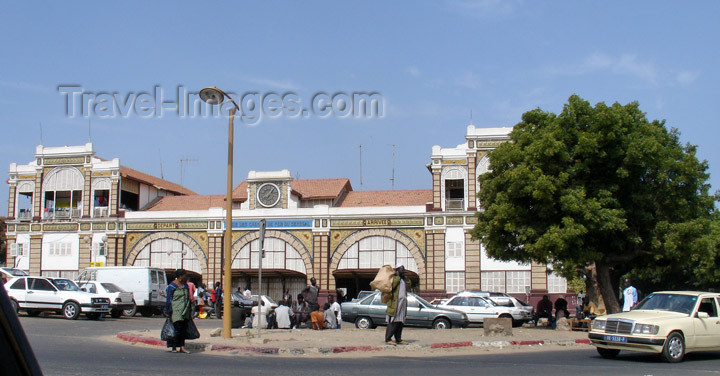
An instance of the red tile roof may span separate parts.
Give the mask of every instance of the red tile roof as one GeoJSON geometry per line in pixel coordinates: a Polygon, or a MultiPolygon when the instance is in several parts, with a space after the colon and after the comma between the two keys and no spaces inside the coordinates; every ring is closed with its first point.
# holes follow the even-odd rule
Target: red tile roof
{"type": "Polygon", "coordinates": [[[385,206],[422,206],[429,202],[433,201],[433,190],[390,190],[388,191],[355,191],[349,192],[339,207],[362,207],[385,206]]]}
{"type": "Polygon", "coordinates": [[[337,178],[333,179],[313,179],[295,180],[291,182],[291,189],[298,194],[301,199],[335,199],[341,194],[343,190],[352,191],[352,187],[348,178],[337,178]]]}
{"type": "Polygon", "coordinates": [[[157,188],[178,194],[185,195],[198,195],[195,192],[178,184],[167,181],[122,165],[120,165],[120,171],[122,178],[127,178],[151,185],[157,188]]]}
{"type": "Polygon", "coordinates": [[[191,195],[189,196],[166,196],[161,198],[149,207],[144,210],[147,211],[166,211],[189,210],[206,210],[213,207],[225,208],[225,195],[191,195]]]}

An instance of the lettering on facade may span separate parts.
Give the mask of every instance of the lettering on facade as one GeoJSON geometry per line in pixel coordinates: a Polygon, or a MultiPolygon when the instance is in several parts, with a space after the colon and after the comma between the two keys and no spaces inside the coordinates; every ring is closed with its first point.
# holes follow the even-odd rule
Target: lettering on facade
{"type": "Polygon", "coordinates": [[[444,165],[463,165],[467,163],[467,161],[465,160],[443,160],[442,163],[444,165]]]}
{"type": "Polygon", "coordinates": [[[63,158],[45,158],[44,160],[44,164],[47,165],[56,165],[77,164],[83,164],[86,158],[82,157],[65,157],[63,158]]]}
{"type": "Polygon", "coordinates": [[[394,226],[398,227],[407,226],[423,226],[424,221],[423,218],[388,218],[384,219],[354,219],[332,220],[330,222],[331,227],[375,227],[394,226]]]}
{"type": "MultiPolygon", "coordinates": [[[[313,224],[313,220],[267,220],[266,223],[266,228],[311,228],[313,224]]],[[[232,229],[240,229],[259,228],[259,221],[232,221],[232,229]]]]}
{"type": "Polygon", "coordinates": [[[16,225],[16,231],[21,232],[28,232],[30,230],[30,226],[28,225],[16,225]]]}
{"type": "Polygon", "coordinates": [[[178,223],[156,223],[155,225],[155,229],[177,229],[178,227],[178,223]]]}

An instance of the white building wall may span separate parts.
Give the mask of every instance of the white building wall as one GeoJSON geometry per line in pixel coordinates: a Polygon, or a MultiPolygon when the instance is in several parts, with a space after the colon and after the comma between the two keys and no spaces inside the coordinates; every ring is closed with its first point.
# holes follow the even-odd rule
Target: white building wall
{"type": "Polygon", "coordinates": [[[42,251],[41,270],[70,270],[77,271],[79,268],[79,235],[76,233],[63,233],[59,234],[44,234],[42,241],[42,251]],[[51,244],[59,244],[61,243],[66,243],[70,244],[69,253],[68,255],[50,255],[51,244]]]}
{"type": "Polygon", "coordinates": [[[446,271],[465,271],[465,233],[463,227],[448,227],[446,231],[445,241],[446,243],[445,249],[446,251],[445,257],[446,271]],[[461,255],[449,255],[448,250],[452,247],[447,244],[450,243],[456,243],[453,248],[460,251],[461,255]]]}
{"type": "Polygon", "coordinates": [[[507,262],[498,260],[488,257],[485,247],[481,245],[481,271],[509,270],[531,270],[531,264],[524,264],[516,262],[507,262]]]}
{"type": "Polygon", "coordinates": [[[26,252],[24,256],[17,257],[15,260],[15,267],[25,271],[29,271],[29,262],[30,240],[30,234],[18,234],[16,238],[16,244],[24,244],[26,252]]]}

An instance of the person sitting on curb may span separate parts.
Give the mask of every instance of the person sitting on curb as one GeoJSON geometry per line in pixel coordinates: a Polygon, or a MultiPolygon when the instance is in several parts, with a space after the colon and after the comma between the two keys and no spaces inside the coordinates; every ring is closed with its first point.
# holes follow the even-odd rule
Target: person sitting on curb
{"type": "Polygon", "coordinates": [[[549,322],[551,327],[554,327],[554,318],[552,314],[553,306],[552,302],[549,299],[547,295],[544,295],[542,299],[538,302],[535,315],[533,319],[536,327],[537,326],[540,318],[547,318],[549,322]]]}
{"type": "Polygon", "coordinates": [[[312,323],[312,329],[316,330],[320,330],[323,329],[324,325],[324,313],[318,309],[318,310],[311,312],[310,315],[312,323]]]}
{"type": "Polygon", "coordinates": [[[338,326],[335,311],[331,308],[331,304],[329,303],[325,303],[323,308],[324,310],[324,324],[325,328],[330,329],[338,329],[338,326]]]}
{"type": "Polygon", "coordinates": [[[304,301],[304,297],[301,293],[297,295],[297,300],[293,303],[292,308],[293,313],[294,311],[293,324],[293,328],[298,328],[302,323],[306,323],[309,319],[309,308],[307,302],[304,301]]]}

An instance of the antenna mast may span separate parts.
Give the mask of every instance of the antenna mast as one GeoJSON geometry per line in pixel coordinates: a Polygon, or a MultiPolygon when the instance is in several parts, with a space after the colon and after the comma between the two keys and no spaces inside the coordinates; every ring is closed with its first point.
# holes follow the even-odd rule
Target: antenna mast
{"type": "Polygon", "coordinates": [[[392,154],[392,177],[390,178],[391,182],[392,190],[394,190],[395,176],[395,163],[396,149],[396,145],[394,144],[392,144],[393,151],[392,154]]]}
{"type": "Polygon", "coordinates": [[[160,165],[161,179],[164,179],[163,164],[162,160],[162,156],[160,148],[158,148],[159,159],[160,161],[160,165]]]}
{"type": "Polygon", "coordinates": [[[186,157],[180,159],[180,185],[184,184],[183,183],[183,163],[193,162],[197,162],[199,160],[196,158],[191,158],[186,156],[186,157]]]}

